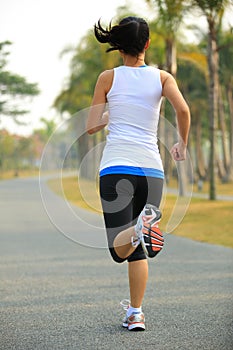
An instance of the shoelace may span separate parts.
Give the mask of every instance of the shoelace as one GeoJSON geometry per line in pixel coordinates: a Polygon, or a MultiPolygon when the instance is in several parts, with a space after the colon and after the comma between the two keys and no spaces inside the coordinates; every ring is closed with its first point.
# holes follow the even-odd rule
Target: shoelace
{"type": "Polygon", "coordinates": [[[152,226],[157,226],[159,222],[161,219],[161,214],[160,210],[155,207],[148,204],[145,207],[145,213],[144,217],[145,219],[146,217],[145,222],[150,224],[152,226]]]}
{"type": "Polygon", "coordinates": [[[124,300],[121,300],[120,304],[122,308],[126,311],[127,311],[127,308],[128,310],[130,304],[130,300],[126,299],[122,299],[124,300]]]}

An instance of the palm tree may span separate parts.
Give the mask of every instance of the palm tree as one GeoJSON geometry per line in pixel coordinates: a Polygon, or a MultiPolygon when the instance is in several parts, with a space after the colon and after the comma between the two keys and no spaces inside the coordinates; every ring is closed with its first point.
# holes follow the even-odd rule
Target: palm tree
{"type": "MultiPolygon", "coordinates": [[[[77,140],[77,156],[79,165],[90,150],[96,163],[99,160],[99,148],[95,146],[101,142],[104,137],[103,133],[100,133],[89,136],[85,131],[85,117],[87,114],[87,109],[90,105],[97,77],[101,71],[114,67],[120,59],[117,53],[106,54],[106,50],[107,46],[99,44],[95,38],[92,31],[88,31],[77,46],[78,47],[72,49],[73,56],[72,56],[70,64],[70,75],[65,89],[59,94],[54,102],[54,106],[61,114],[64,112],[68,112],[72,117],[70,121],[70,128],[81,133],[77,140]],[[93,154],[94,151],[98,154],[93,154]]],[[[81,176],[88,178],[93,179],[95,174],[95,167],[93,167],[94,160],[88,162],[88,169],[86,163],[81,170],[81,176]]],[[[66,53],[67,49],[63,52],[66,53]]]]}
{"type": "Polygon", "coordinates": [[[228,182],[233,181],[233,92],[233,70],[232,65],[233,47],[233,43],[232,28],[227,31],[221,32],[219,46],[218,48],[219,52],[219,57],[221,68],[220,72],[221,94],[221,102],[219,108],[220,116],[220,125],[222,133],[223,153],[224,176],[222,180],[224,182],[228,182]],[[225,132],[223,132],[227,129],[229,136],[229,140],[225,132]],[[229,141],[228,143],[225,141],[229,141]]]}
{"type": "MultiPolygon", "coordinates": [[[[153,2],[156,6],[158,11],[156,31],[161,34],[165,42],[166,59],[166,63],[164,68],[169,72],[175,77],[177,72],[177,56],[176,43],[179,26],[181,25],[183,16],[185,9],[185,0],[146,0],[146,2],[152,4],[153,2]]],[[[186,179],[184,165],[179,162],[177,164],[179,176],[179,193],[182,197],[185,193],[185,185],[186,179]]],[[[168,180],[170,178],[169,174],[171,171],[171,159],[167,152],[165,154],[166,156],[164,161],[165,167],[165,172],[168,180]]],[[[167,137],[166,145],[169,147],[169,140],[171,141],[173,139],[173,135],[169,135],[169,131],[165,129],[165,133],[167,137]]],[[[172,120],[174,120],[174,114],[170,109],[170,114],[172,114],[172,120]]]]}
{"type": "Polygon", "coordinates": [[[182,91],[189,101],[192,118],[192,122],[190,138],[190,143],[194,151],[192,158],[195,165],[195,174],[198,181],[205,181],[207,176],[207,168],[204,155],[203,148],[206,133],[207,123],[207,105],[206,107],[207,91],[206,78],[207,64],[206,55],[202,54],[198,46],[183,44],[181,44],[181,52],[178,56],[178,62],[179,62],[177,74],[177,80],[182,82],[182,91]]]}
{"type": "Polygon", "coordinates": [[[182,22],[183,15],[185,8],[185,0],[146,0],[147,3],[151,4],[155,4],[158,11],[156,31],[162,35],[165,42],[166,56],[166,70],[171,73],[175,77],[176,75],[177,68],[176,45],[176,41],[178,30],[182,22]]]}
{"type": "Polygon", "coordinates": [[[219,57],[217,37],[218,31],[221,24],[222,19],[225,7],[229,4],[229,0],[191,0],[191,5],[199,8],[206,19],[208,26],[208,48],[207,55],[208,61],[209,83],[209,118],[210,140],[210,161],[209,168],[210,172],[209,177],[209,200],[216,200],[216,136],[218,117],[219,86],[219,57]]]}

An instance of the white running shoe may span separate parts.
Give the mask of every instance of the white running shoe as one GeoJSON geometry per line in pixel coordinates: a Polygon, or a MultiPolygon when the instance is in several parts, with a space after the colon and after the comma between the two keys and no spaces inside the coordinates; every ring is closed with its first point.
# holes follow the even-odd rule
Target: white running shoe
{"type": "Polygon", "coordinates": [[[126,312],[126,314],[123,320],[122,326],[125,328],[128,328],[129,331],[144,331],[145,329],[145,318],[143,313],[141,312],[134,312],[129,316],[127,318],[127,310],[130,306],[130,301],[126,299],[125,299],[121,301],[121,305],[126,312]]]}

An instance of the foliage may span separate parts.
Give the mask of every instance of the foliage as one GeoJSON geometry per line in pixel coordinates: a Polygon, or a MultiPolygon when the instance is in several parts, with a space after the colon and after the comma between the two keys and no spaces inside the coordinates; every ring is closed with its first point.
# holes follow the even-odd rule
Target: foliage
{"type": "Polygon", "coordinates": [[[2,115],[9,116],[13,117],[16,122],[20,122],[19,121],[18,117],[29,112],[24,109],[20,108],[19,103],[22,98],[31,97],[35,96],[39,94],[39,90],[36,83],[29,83],[25,78],[17,74],[11,72],[6,69],[7,63],[8,63],[7,58],[9,54],[6,48],[12,43],[8,41],[0,42],[0,97],[0,116],[2,115]]]}
{"type": "Polygon", "coordinates": [[[34,130],[34,135],[38,135],[38,136],[41,141],[41,142],[46,143],[51,135],[52,135],[56,128],[56,124],[54,120],[47,120],[46,118],[42,118],[39,120],[43,123],[43,127],[39,129],[34,130]]]}
{"type": "MultiPolygon", "coordinates": [[[[226,1],[217,1],[217,7],[216,2],[202,1],[203,9],[199,8],[198,1],[193,0],[161,1],[147,1],[154,5],[155,17],[150,23],[150,34],[151,42],[150,47],[146,54],[146,63],[155,65],[162,69],[168,69],[168,53],[172,54],[171,48],[175,44],[175,54],[173,58],[177,59],[177,80],[180,88],[190,106],[192,117],[192,124],[189,148],[193,158],[195,179],[209,180],[210,138],[211,140],[209,96],[208,86],[211,75],[209,71],[209,56],[208,34],[206,31],[197,43],[186,43],[182,35],[177,35],[182,27],[184,15],[188,9],[196,16],[198,8],[200,14],[208,14],[208,21],[216,20],[217,25],[215,33],[218,40],[218,48],[220,69],[218,69],[221,86],[224,90],[222,95],[225,116],[221,126],[217,122],[215,132],[222,136],[215,140],[212,147],[216,148],[218,159],[218,170],[224,166],[222,160],[225,156],[221,147],[217,143],[229,138],[232,145],[233,143],[230,129],[233,125],[230,121],[230,111],[232,84],[232,67],[231,63],[232,49],[232,31],[223,32],[221,26],[223,11],[226,1]]],[[[92,31],[89,31],[73,51],[73,55],[70,66],[70,75],[66,86],[61,92],[55,101],[54,106],[61,112],[69,112],[71,116],[78,111],[90,105],[96,80],[100,72],[121,64],[118,53],[106,54],[107,45],[100,45],[95,39],[92,31]]],[[[80,146],[84,156],[88,151],[88,147],[94,147],[95,143],[100,141],[104,134],[99,134],[87,139],[83,138],[80,146]]],[[[162,112],[170,121],[174,122],[174,116],[168,103],[162,112]]],[[[229,153],[229,147],[224,149],[233,162],[233,152],[229,153]]],[[[173,142],[173,135],[167,135],[169,142],[173,142]]],[[[77,129],[79,125],[74,123],[72,128],[77,129]]],[[[223,172],[219,170],[219,175],[222,179],[223,172]]],[[[124,14],[125,8],[120,17],[124,14]]]]}
{"type": "Polygon", "coordinates": [[[12,156],[14,152],[14,141],[7,132],[2,131],[0,134],[0,170],[2,169],[6,169],[10,166],[9,162],[9,158],[12,157],[12,156]]]}
{"type": "Polygon", "coordinates": [[[21,169],[31,168],[35,166],[35,161],[34,142],[33,138],[24,137],[15,135],[12,135],[5,130],[1,130],[0,133],[0,173],[13,169],[16,173],[21,169]]]}
{"type": "Polygon", "coordinates": [[[191,0],[191,6],[198,6],[202,11],[206,17],[216,18],[218,16],[222,17],[224,10],[225,7],[229,4],[229,0],[191,0]]]}
{"type": "Polygon", "coordinates": [[[61,112],[69,112],[71,116],[78,111],[89,106],[90,105],[97,77],[103,70],[112,68],[114,65],[119,63],[119,59],[117,53],[106,54],[107,45],[99,45],[93,36],[93,34],[90,30],[82,39],[79,45],[73,49],[73,55],[70,66],[70,77],[69,75],[67,86],[63,89],[54,102],[54,107],[56,108],[61,112]]]}
{"type": "Polygon", "coordinates": [[[148,3],[150,3],[154,4],[159,14],[157,20],[158,25],[157,28],[161,34],[162,32],[164,37],[165,35],[169,40],[173,40],[176,36],[178,34],[178,30],[182,22],[183,16],[184,11],[186,10],[185,1],[183,0],[147,0],[148,3]]]}
{"type": "Polygon", "coordinates": [[[233,48],[233,28],[232,28],[228,30],[229,31],[219,33],[219,46],[218,46],[220,65],[221,68],[220,73],[220,79],[222,83],[226,86],[226,85],[232,88],[233,90],[233,76],[232,72],[233,72],[232,66],[233,48]]]}

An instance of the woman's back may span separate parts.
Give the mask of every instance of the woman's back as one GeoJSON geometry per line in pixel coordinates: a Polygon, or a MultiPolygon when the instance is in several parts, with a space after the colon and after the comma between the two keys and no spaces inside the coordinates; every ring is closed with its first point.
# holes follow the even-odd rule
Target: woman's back
{"type": "Polygon", "coordinates": [[[162,92],[162,87],[160,77],[160,70],[151,66],[144,65],[138,67],[124,66],[120,66],[114,69],[114,76],[112,86],[110,90],[107,95],[108,103],[126,103],[139,105],[146,108],[153,109],[160,109],[160,104],[162,92]]]}
{"type": "Polygon", "coordinates": [[[112,85],[107,95],[109,114],[109,118],[107,142],[101,163],[100,170],[107,166],[120,165],[148,167],[153,167],[162,170],[162,165],[157,144],[157,130],[159,118],[162,93],[162,87],[160,79],[160,71],[153,67],[147,66],[137,67],[121,66],[114,69],[114,75],[112,85]]]}
{"type": "Polygon", "coordinates": [[[108,141],[114,142],[115,141],[119,143],[122,140],[126,140],[137,143],[148,144],[156,142],[157,134],[157,127],[159,119],[162,89],[160,78],[160,70],[150,66],[134,67],[121,66],[114,69],[114,76],[112,86],[107,96],[109,111],[109,122],[108,131],[109,129],[108,141]]]}

